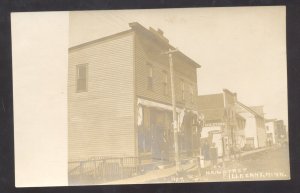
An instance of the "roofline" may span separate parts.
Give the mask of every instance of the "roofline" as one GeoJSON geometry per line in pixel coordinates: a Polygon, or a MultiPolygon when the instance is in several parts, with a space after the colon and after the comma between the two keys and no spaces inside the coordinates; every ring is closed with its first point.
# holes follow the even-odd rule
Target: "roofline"
{"type": "Polygon", "coordinates": [[[236,96],[238,94],[235,92],[233,92],[226,88],[223,89],[223,94],[225,92],[230,94],[231,95],[236,96]]]}
{"type": "Polygon", "coordinates": [[[224,94],[225,91],[226,92],[232,95],[236,95],[238,93],[234,92],[233,92],[228,89],[224,88],[222,91],[224,92],[213,93],[212,94],[198,95],[198,97],[207,96],[215,95],[224,94]]]}
{"type": "Polygon", "coordinates": [[[206,97],[214,95],[222,95],[224,93],[213,93],[213,94],[199,95],[196,96],[198,97],[206,97]]]}
{"type": "MultiPolygon", "coordinates": [[[[175,49],[175,47],[171,45],[166,41],[162,39],[157,37],[158,36],[140,24],[136,22],[132,22],[134,23],[129,23],[129,27],[130,25],[131,29],[127,30],[114,34],[107,36],[94,40],[77,45],[69,48],[69,51],[72,51],[79,48],[82,48],[89,45],[107,40],[123,35],[124,35],[127,33],[133,32],[133,31],[137,32],[136,28],[137,28],[141,29],[147,33],[152,35],[153,36],[162,43],[172,49],[175,49]]],[[[180,51],[177,52],[177,53],[187,60],[188,60],[188,62],[197,68],[200,68],[201,66],[193,60],[180,51]]]]}
{"type": "Polygon", "coordinates": [[[273,119],[265,119],[266,123],[270,122],[274,122],[278,120],[275,118],[271,118],[273,119]]]}
{"type": "Polygon", "coordinates": [[[242,107],[246,109],[253,114],[257,116],[259,116],[259,117],[264,119],[265,118],[253,110],[249,107],[245,105],[238,101],[237,100],[237,104],[241,105],[242,107]]]}
{"type": "Polygon", "coordinates": [[[259,114],[262,115],[260,114],[264,115],[265,113],[263,110],[264,106],[263,105],[259,105],[257,106],[249,106],[249,108],[250,108],[254,111],[258,113],[256,114],[259,114]],[[262,108],[263,113],[262,111],[262,113],[256,111],[255,108],[262,108]]]}
{"type": "MultiPolygon", "coordinates": [[[[170,44],[168,40],[164,37],[165,39],[160,38],[155,34],[137,22],[131,22],[133,23],[129,23],[129,25],[133,30],[137,31],[139,29],[147,33],[152,35],[154,37],[161,43],[172,49],[176,49],[175,47],[170,44]]],[[[183,58],[187,59],[190,63],[191,64],[197,68],[201,68],[201,65],[200,65],[189,57],[184,54],[184,53],[179,50],[178,51],[177,53],[183,57],[183,58]]]]}
{"type": "Polygon", "coordinates": [[[133,31],[134,30],[131,29],[127,30],[117,33],[107,36],[94,40],[90,41],[74,46],[70,47],[69,50],[70,51],[80,48],[85,47],[92,44],[100,42],[114,38],[118,37],[119,36],[124,35],[128,33],[133,32],[133,31]]]}

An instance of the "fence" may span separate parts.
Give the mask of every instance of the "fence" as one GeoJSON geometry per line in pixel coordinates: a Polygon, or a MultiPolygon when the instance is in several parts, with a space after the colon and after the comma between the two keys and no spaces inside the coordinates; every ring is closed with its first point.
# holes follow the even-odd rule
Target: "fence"
{"type": "Polygon", "coordinates": [[[87,184],[103,183],[104,182],[127,178],[137,175],[139,172],[140,161],[138,157],[109,157],[111,158],[103,157],[92,157],[91,159],[83,161],[77,161],[69,162],[69,167],[68,171],[69,183],[70,185],[87,184]]]}

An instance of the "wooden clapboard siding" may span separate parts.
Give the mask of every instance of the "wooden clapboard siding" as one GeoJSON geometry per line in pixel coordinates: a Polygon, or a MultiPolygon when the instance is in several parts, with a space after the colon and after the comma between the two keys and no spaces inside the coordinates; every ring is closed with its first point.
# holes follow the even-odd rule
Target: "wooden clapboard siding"
{"type": "Polygon", "coordinates": [[[73,160],[86,159],[92,156],[135,156],[134,108],[134,94],[133,63],[134,59],[133,50],[133,39],[134,35],[131,31],[112,38],[77,47],[69,50],[68,89],[68,107],[69,129],[68,134],[69,156],[69,160],[73,160]],[[88,91],[79,93],[76,92],[76,64],[88,64],[88,91]]]}
{"type": "Polygon", "coordinates": [[[266,145],[267,136],[266,132],[264,119],[260,117],[256,116],[256,124],[257,132],[258,146],[261,147],[265,147],[266,145]]]}
{"type": "MultiPolygon", "coordinates": [[[[135,47],[135,65],[135,79],[136,93],[138,97],[146,98],[152,100],[168,104],[171,104],[171,97],[170,74],[169,66],[168,62],[159,62],[152,58],[148,56],[149,54],[145,50],[142,43],[141,44],[140,36],[136,36],[135,47]],[[153,90],[148,90],[147,85],[149,69],[149,62],[153,68],[153,90]],[[167,72],[168,78],[167,88],[168,90],[168,95],[164,95],[164,88],[163,84],[164,72],[167,72]]],[[[174,68],[175,74],[175,89],[177,102],[177,106],[181,107],[185,106],[187,108],[197,110],[197,90],[196,69],[190,65],[185,63],[179,64],[177,62],[174,68]],[[181,97],[181,89],[180,80],[183,80],[185,84],[185,101],[184,106],[181,97]],[[194,101],[192,102],[190,91],[190,84],[194,91],[194,101]],[[192,76],[188,76],[185,72],[189,71],[192,76]],[[181,65],[185,66],[185,70],[184,67],[179,66],[181,65]]],[[[159,55],[160,51],[157,52],[159,55]]],[[[168,57],[167,55],[164,57],[168,57]]]]}

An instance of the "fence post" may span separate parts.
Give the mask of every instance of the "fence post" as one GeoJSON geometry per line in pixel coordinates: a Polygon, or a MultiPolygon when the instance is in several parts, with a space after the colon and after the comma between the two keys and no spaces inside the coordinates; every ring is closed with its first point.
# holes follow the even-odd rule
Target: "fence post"
{"type": "Polygon", "coordinates": [[[98,179],[97,178],[97,173],[96,160],[94,160],[94,180],[98,179]]]}
{"type": "Polygon", "coordinates": [[[141,159],[139,155],[137,158],[137,164],[136,169],[137,167],[137,173],[138,175],[141,174],[141,159]]]}
{"type": "Polygon", "coordinates": [[[105,183],[106,179],[106,161],[107,160],[103,159],[103,180],[105,183]]]}
{"type": "Polygon", "coordinates": [[[124,170],[123,172],[124,167],[123,160],[124,162],[123,158],[124,160],[123,156],[121,159],[120,157],[120,161],[121,173],[121,177],[123,180],[124,176],[124,170]]]}
{"type": "Polygon", "coordinates": [[[80,168],[79,179],[81,183],[83,176],[82,178],[83,168],[83,163],[84,162],[80,161],[80,168]]]}

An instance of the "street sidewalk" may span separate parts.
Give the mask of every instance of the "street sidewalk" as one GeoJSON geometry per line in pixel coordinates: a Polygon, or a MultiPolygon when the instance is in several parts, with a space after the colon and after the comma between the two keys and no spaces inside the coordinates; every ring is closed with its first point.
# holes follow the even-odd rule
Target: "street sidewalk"
{"type": "MultiPolygon", "coordinates": [[[[171,167],[153,170],[148,172],[144,174],[129,178],[110,182],[103,183],[103,185],[108,184],[142,184],[150,181],[154,181],[161,178],[166,178],[176,174],[176,168],[175,166],[171,166],[171,167]]],[[[267,147],[253,150],[244,152],[242,152],[238,158],[239,158],[250,155],[269,150],[275,147],[273,146],[271,147],[267,147]]],[[[196,159],[191,159],[191,160],[181,165],[183,171],[184,170],[189,170],[198,166],[195,160],[196,159]]],[[[218,159],[218,164],[221,164],[223,161],[222,157],[218,159]]],[[[210,164],[204,168],[202,169],[207,169],[213,166],[210,164]]],[[[227,162],[232,160],[224,160],[224,162],[227,162]]]]}
{"type": "MultiPolygon", "coordinates": [[[[237,152],[236,157],[238,159],[246,156],[251,155],[265,151],[275,148],[277,147],[273,146],[268,146],[270,147],[265,147],[257,149],[254,149],[249,151],[245,151],[238,154],[237,152]]],[[[231,158],[225,158],[223,161],[223,158],[218,158],[218,164],[224,162],[222,161],[228,162],[226,161],[230,161],[233,159],[231,158]]]]}
{"type": "MultiPolygon", "coordinates": [[[[138,184],[147,183],[145,182],[156,180],[156,179],[168,177],[174,175],[176,172],[176,168],[177,167],[174,166],[170,167],[162,169],[158,169],[150,171],[144,174],[129,178],[115,181],[104,183],[103,184],[103,185],[108,184],[138,184]]],[[[193,163],[182,164],[181,166],[183,170],[187,170],[195,166],[195,164],[193,163]]]]}

